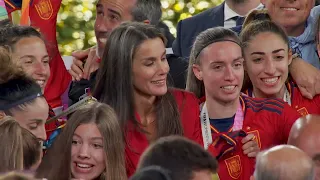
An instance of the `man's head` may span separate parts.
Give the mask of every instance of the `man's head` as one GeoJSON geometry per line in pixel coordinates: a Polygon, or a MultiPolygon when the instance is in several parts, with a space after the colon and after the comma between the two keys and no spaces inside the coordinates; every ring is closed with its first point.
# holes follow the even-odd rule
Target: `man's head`
{"type": "Polygon", "coordinates": [[[160,20],[162,13],[160,0],[98,0],[96,7],[96,19],[94,28],[97,41],[97,52],[99,57],[102,58],[104,48],[108,37],[113,29],[119,26],[122,22],[129,21],[135,21],[153,24],[153,25],[157,25],[160,20]]]}
{"type": "Polygon", "coordinates": [[[315,4],[315,0],[261,0],[261,2],[265,5],[272,20],[286,30],[289,36],[298,36],[303,33],[308,16],[309,17],[311,9],[313,8],[315,4]]]}
{"type": "Polygon", "coordinates": [[[172,180],[212,180],[212,176],[217,170],[217,162],[214,157],[213,157],[199,145],[193,142],[182,137],[174,136],[168,136],[160,139],[149,147],[144,153],[141,158],[138,166],[138,170],[146,167],[153,166],[158,166],[162,168],[167,169],[172,180]]]}
{"type": "Polygon", "coordinates": [[[293,146],[287,145],[280,145],[259,153],[256,160],[256,165],[253,179],[258,180],[312,180],[314,176],[313,173],[313,163],[310,157],[303,152],[299,149],[293,146]]]}
{"type": "Polygon", "coordinates": [[[297,120],[292,127],[291,131],[289,136],[288,143],[299,148],[305,152],[305,153],[311,157],[315,165],[316,175],[316,179],[320,179],[320,125],[320,116],[310,115],[308,115],[297,120]]]}

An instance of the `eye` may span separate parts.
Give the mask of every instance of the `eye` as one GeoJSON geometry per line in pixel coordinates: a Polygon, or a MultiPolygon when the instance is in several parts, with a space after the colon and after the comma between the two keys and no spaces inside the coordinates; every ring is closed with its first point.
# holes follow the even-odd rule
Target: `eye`
{"type": "Polygon", "coordinates": [[[239,68],[243,66],[243,63],[237,62],[239,63],[235,63],[234,66],[237,68],[239,68]]]}
{"type": "Polygon", "coordinates": [[[144,65],[148,67],[152,66],[155,62],[153,61],[147,61],[144,65]]]}
{"type": "Polygon", "coordinates": [[[37,123],[32,123],[28,125],[28,127],[30,130],[34,130],[37,129],[39,124],[37,123]]]}
{"type": "Polygon", "coordinates": [[[100,149],[104,147],[102,145],[98,143],[94,143],[93,146],[95,149],[100,149]]]}
{"type": "Polygon", "coordinates": [[[102,12],[104,11],[98,10],[97,9],[97,13],[96,11],[97,15],[102,15],[102,17],[104,13],[102,12]]]}
{"type": "Polygon", "coordinates": [[[253,62],[258,63],[262,61],[262,58],[257,58],[253,59],[253,62]]]}
{"type": "Polygon", "coordinates": [[[79,144],[79,141],[76,140],[72,140],[72,144],[75,145],[79,144]]]}
{"type": "Polygon", "coordinates": [[[221,70],[222,68],[222,66],[220,65],[216,65],[212,68],[215,70],[221,70]]]}
{"type": "Polygon", "coordinates": [[[163,61],[167,61],[167,58],[166,57],[162,57],[161,61],[162,60],[163,61]]]}
{"type": "Polygon", "coordinates": [[[283,59],[285,57],[283,56],[276,56],[276,60],[280,60],[279,61],[283,59]]]}

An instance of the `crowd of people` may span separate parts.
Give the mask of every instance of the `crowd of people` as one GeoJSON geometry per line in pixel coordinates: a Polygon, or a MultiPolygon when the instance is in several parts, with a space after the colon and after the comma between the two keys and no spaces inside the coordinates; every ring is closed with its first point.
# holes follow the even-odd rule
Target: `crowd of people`
{"type": "Polygon", "coordinates": [[[47,35],[31,26],[13,25],[9,19],[1,21],[0,32],[0,142],[0,179],[39,179],[86,180],[97,179],[120,180],[219,180],[307,180],[320,179],[320,69],[320,8],[314,0],[226,0],[221,4],[178,23],[176,40],[161,21],[161,0],[98,0],[95,26],[96,46],[73,53],[73,63],[68,75],[57,92],[63,99],[63,89],[68,92],[69,106],[61,113],[46,96],[46,91],[51,88],[56,71],[49,66],[62,58],[53,57],[46,39],[47,35]],[[71,75],[72,81],[69,88],[64,87],[71,75]]]}

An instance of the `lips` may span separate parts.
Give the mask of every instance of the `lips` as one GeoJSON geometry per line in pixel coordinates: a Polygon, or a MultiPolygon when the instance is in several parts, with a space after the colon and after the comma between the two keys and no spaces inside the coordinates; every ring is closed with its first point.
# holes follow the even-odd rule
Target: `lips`
{"type": "Polygon", "coordinates": [[[98,41],[101,43],[106,44],[107,40],[107,38],[98,38],[98,41]]]}
{"type": "Polygon", "coordinates": [[[291,7],[281,7],[280,9],[288,11],[298,11],[299,9],[291,7]]]}
{"type": "Polygon", "coordinates": [[[44,80],[36,80],[36,82],[40,87],[44,87],[46,81],[44,80]]]}
{"type": "Polygon", "coordinates": [[[158,85],[162,85],[166,84],[166,79],[162,79],[162,80],[151,81],[152,84],[158,85]]]}
{"type": "Polygon", "coordinates": [[[75,171],[81,173],[90,173],[90,172],[94,166],[94,165],[88,163],[84,163],[74,162],[75,171]]]}
{"type": "Polygon", "coordinates": [[[280,76],[275,77],[263,78],[260,79],[264,82],[264,83],[268,85],[272,85],[277,84],[277,83],[280,78],[280,76]]]}
{"type": "Polygon", "coordinates": [[[222,86],[221,88],[225,90],[231,91],[235,89],[236,87],[236,85],[230,85],[226,86],[222,86]]]}

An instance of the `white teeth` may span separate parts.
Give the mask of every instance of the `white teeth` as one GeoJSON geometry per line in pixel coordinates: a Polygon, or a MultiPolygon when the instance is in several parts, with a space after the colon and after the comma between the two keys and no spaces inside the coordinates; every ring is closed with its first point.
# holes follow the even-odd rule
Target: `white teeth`
{"type": "Polygon", "coordinates": [[[81,168],[90,168],[92,166],[85,164],[78,164],[77,162],[77,166],[81,168]]]}
{"type": "Polygon", "coordinates": [[[292,11],[297,11],[297,9],[295,8],[283,8],[281,9],[292,11]]]}
{"type": "Polygon", "coordinates": [[[153,81],[150,83],[157,84],[161,84],[165,83],[165,80],[161,80],[159,81],[153,81]]]}
{"type": "Polygon", "coordinates": [[[237,86],[224,86],[221,88],[228,90],[232,90],[237,86]]]}
{"type": "Polygon", "coordinates": [[[99,38],[99,40],[100,42],[105,44],[107,42],[107,38],[99,38]]]}
{"type": "Polygon", "coordinates": [[[261,79],[266,83],[271,84],[276,82],[278,79],[278,77],[274,77],[276,78],[267,78],[261,79]]]}
{"type": "Polygon", "coordinates": [[[38,83],[36,84],[40,84],[38,85],[43,86],[45,82],[46,81],[40,80],[35,81],[38,83]]]}

